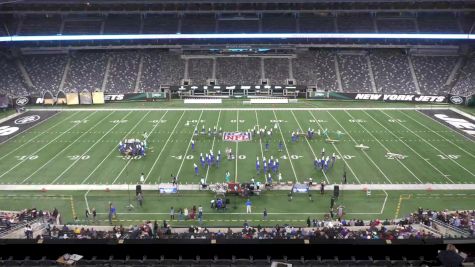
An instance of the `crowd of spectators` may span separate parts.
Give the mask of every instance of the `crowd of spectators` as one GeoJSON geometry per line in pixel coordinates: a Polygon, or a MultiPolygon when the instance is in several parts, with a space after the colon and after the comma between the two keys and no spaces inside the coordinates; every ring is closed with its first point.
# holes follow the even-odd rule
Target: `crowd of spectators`
{"type": "Polygon", "coordinates": [[[371,86],[367,60],[366,56],[354,55],[338,55],[338,61],[343,91],[348,92],[372,92],[373,90],[371,86]]]}
{"type": "Polygon", "coordinates": [[[267,58],[265,59],[264,60],[264,75],[266,79],[269,79],[269,83],[272,84],[278,85],[282,85],[286,84],[286,80],[290,78],[289,75],[289,59],[287,58],[267,58]]]}
{"type": "Polygon", "coordinates": [[[457,211],[451,211],[445,210],[441,211],[437,211],[429,209],[425,209],[419,208],[417,212],[406,218],[405,221],[409,223],[421,223],[428,226],[433,226],[433,220],[438,220],[467,232],[472,236],[475,236],[475,210],[457,211]]]}
{"type": "Polygon", "coordinates": [[[184,71],[185,65],[184,60],[181,59],[180,55],[171,53],[160,53],[152,51],[143,54],[143,66],[140,87],[141,91],[157,91],[160,85],[179,85],[184,76],[184,71]]]}
{"type": "Polygon", "coordinates": [[[106,92],[117,93],[121,93],[134,92],[137,79],[140,59],[140,53],[132,52],[126,52],[122,53],[118,52],[119,53],[110,53],[110,65],[109,72],[107,78],[107,83],[105,89],[106,92]]]}
{"type": "Polygon", "coordinates": [[[213,59],[209,58],[192,58],[188,60],[188,77],[191,81],[192,84],[199,85],[206,85],[207,79],[211,79],[213,75],[213,59]]]}
{"type": "Polygon", "coordinates": [[[418,81],[420,90],[422,94],[443,94],[449,91],[449,87],[445,85],[453,69],[457,62],[458,57],[452,56],[412,56],[411,58],[414,66],[414,70],[418,81]]]}
{"type": "Polygon", "coordinates": [[[260,58],[252,57],[219,57],[216,59],[217,61],[216,77],[219,84],[229,84],[233,85],[238,84],[250,84],[248,85],[258,84],[259,80],[261,77],[260,58]]]}
{"type": "Polygon", "coordinates": [[[4,57],[0,56],[0,94],[23,95],[29,95],[19,69],[16,64],[15,59],[8,59],[4,57]]]}
{"type": "Polygon", "coordinates": [[[296,79],[298,84],[313,86],[316,85],[318,89],[323,89],[331,91],[337,91],[338,87],[337,82],[335,64],[335,53],[329,50],[322,50],[318,51],[310,51],[297,54],[297,58],[292,59],[292,67],[295,80],[296,79]]]}
{"type": "Polygon", "coordinates": [[[30,209],[26,209],[19,211],[4,211],[0,212],[0,234],[9,231],[13,229],[18,225],[26,224],[24,232],[26,238],[32,238],[33,233],[29,224],[32,220],[40,219],[42,223],[57,223],[60,215],[57,209],[55,209],[51,212],[49,211],[39,210],[35,208],[30,209]]]}
{"type": "Polygon", "coordinates": [[[475,58],[473,57],[469,59],[467,59],[466,65],[461,69],[459,77],[456,83],[451,92],[452,94],[459,95],[465,95],[463,96],[475,94],[475,58]]]}
{"type": "Polygon", "coordinates": [[[183,79],[189,79],[192,85],[205,85],[209,79],[216,79],[219,85],[257,85],[262,78],[268,79],[269,84],[278,85],[285,84],[287,79],[294,78],[299,85],[316,86],[318,90],[339,91],[338,76],[341,82],[341,90],[345,92],[370,92],[374,91],[370,73],[372,72],[376,91],[383,93],[416,93],[416,78],[421,93],[434,95],[451,93],[457,95],[469,95],[475,93],[475,61],[471,58],[464,59],[459,70],[454,76],[455,85],[446,85],[450,76],[462,58],[458,56],[445,56],[407,55],[398,50],[372,50],[354,53],[332,50],[312,50],[298,53],[292,56],[272,57],[247,56],[243,57],[204,55],[188,58],[179,54],[151,50],[115,52],[75,52],[68,55],[63,54],[47,55],[25,55],[17,59],[13,58],[0,57],[0,94],[23,95],[31,94],[40,95],[49,90],[54,96],[61,89],[65,92],[74,92],[102,90],[113,93],[122,93],[138,91],[157,91],[162,85],[180,85],[183,79]],[[63,89],[60,84],[66,72],[63,89]],[[414,70],[414,76],[411,72],[410,61],[414,70]],[[21,71],[20,65],[23,65],[25,72],[21,71]],[[216,72],[212,73],[216,63],[216,72]],[[28,85],[31,80],[32,86],[28,85]]]}
{"type": "Polygon", "coordinates": [[[102,84],[103,82],[107,64],[107,53],[95,52],[97,53],[83,52],[77,52],[71,56],[71,61],[64,86],[64,91],[69,92],[79,92],[87,89],[90,92],[102,89],[102,84]]]}
{"type": "Polygon", "coordinates": [[[22,61],[25,68],[37,92],[43,92],[47,91],[54,92],[58,92],[60,86],[61,80],[63,76],[67,62],[67,55],[30,55],[22,57],[22,61]]]}
{"type": "MultiPolygon", "coordinates": [[[[211,229],[201,226],[201,219],[198,225],[191,225],[187,228],[174,228],[164,219],[162,223],[149,221],[139,224],[126,227],[122,225],[116,226],[100,226],[92,227],[77,225],[61,225],[60,214],[56,208],[52,211],[44,211],[33,208],[15,212],[0,212],[0,229],[7,230],[16,224],[27,223],[40,218],[45,227],[42,233],[37,233],[36,238],[79,239],[177,239],[215,239],[219,238],[232,239],[376,239],[390,240],[395,239],[417,239],[438,238],[442,237],[433,232],[417,226],[421,224],[432,227],[433,220],[438,220],[468,232],[475,237],[475,210],[457,211],[438,211],[420,208],[416,211],[400,219],[390,220],[381,220],[377,219],[368,221],[347,218],[343,215],[333,219],[327,214],[323,219],[307,218],[305,226],[295,227],[287,224],[270,227],[258,224],[253,226],[246,220],[241,228],[215,228],[211,229]]],[[[192,207],[189,212],[182,208],[175,211],[173,206],[170,210],[170,220],[186,220],[192,223],[200,217],[201,207],[192,207]]],[[[28,233],[28,239],[33,233],[28,233]]]]}
{"type": "Polygon", "coordinates": [[[174,14],[146,14],[142,15],[134,14],[99,14],[89,17],[83,17],[78,20],[75,14],[61,16],[57,15],[30,14],[9,19],[9,24],[20,25],[18,29],[9,26],[12,34],[28,35],[78,33],[123,34],[154,33],[235,33],[255,33],[259,32],[280,33],[309,32],[373,33],[377,32],[384,33],[409,32],[432,33],[457,33],[468,32],[473,22],[473,14],[465,14],[426,12],[408,15],[404,13],[397,15],[390,13],[373,14],[368,12],[350,13],[339,12],[335,13],[302,14],[290,13],[276,13],[248,14],[244,17],[227,17],[212,13],[194,14],[190,12],[180,13],[174,14]]]}
{"type": "Polygon", "coordinates": [[[387,220],[382,222],[378,220],[372,221],[368,223],[358,220],[352,220],[348,221],[342,220],[340,221],[316,221],[315,226],[305,227],[294,227],[290,225],[276,225],[273,227],[264,227],[259,225],[252,227],[249,223],[245,222],[242,228],[223,228],[213,229],[192,225],[186,229],[180,228],[174,229],[165,221],[161,224],[154,222],[148,221],[142,224],[128,227],[119,226],[115,226],[111,229],[98,229],[79,226],[47,227],[44,234],[38,235],[37,238],[80,239],[324,239],[328,240],[335,239],[391,240],[398,239],[419,239],[438,238],[438,236],[429,231],[421,230],[406,222],[402,221],[396,224],[387,220]]]}
{"type": "Polygon", "coordinates": [[[403,54],[398,50],[393,51],[391,50],[373,50],[370,54],[371,63],[376,87],[378,92],[391,94],[392,93],[415,93],[416,90],[413,78],[411,75],[409,63],[407,55],[403,54]]]}

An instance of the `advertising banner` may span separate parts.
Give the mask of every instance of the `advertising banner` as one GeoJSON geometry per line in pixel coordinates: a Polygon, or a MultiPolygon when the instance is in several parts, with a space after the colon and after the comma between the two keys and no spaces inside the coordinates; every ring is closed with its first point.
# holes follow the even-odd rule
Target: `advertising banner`
{"type": "Polygon", "coordinates": [[[104,98],[105,102],[112,102],[131,101],[145,101],[147,98],[147,93],[139,93],[119,94],[112,94],[106,93],[108,94],[104,94],[104,98]]]}
{"type": "Polygon", "coordinates": [[[67,105],[77,105],[79,104],[79,100],[78,93],[67,93],[66,95],[67,101],[67,105]]]}
{"type": "Polygon", "coordinates": [[[354,93],[326,92],[314,92],[313,96],[310,97],[310,99],[324,99],[347,100],[363,100],[374,101],[397,102],[405,102],[428,103],[447,103],[449,97],[445,95],[432,95],[410,94],[387,94],[365,93],[354,93]]]}
{"type": "Polygon", "coordinates": [[[79,95],[80,104],[84,104],[88,105],[92,104],[92,97],[90,92],[82,91],[84,92],[80,92],[79,95]]]}
{"type": "Polygon", "coordinates": [[[92,95],[93,104],[104,104],[104,93],[102,92],[93,92],[92,95]]]}

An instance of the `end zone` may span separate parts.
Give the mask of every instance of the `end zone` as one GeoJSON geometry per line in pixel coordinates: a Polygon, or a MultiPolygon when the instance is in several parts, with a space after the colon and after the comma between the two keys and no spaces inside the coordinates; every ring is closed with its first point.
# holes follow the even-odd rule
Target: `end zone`
{"type": "Polygon", "coordinates": [[[60,112],[58,111],[29,111],[22,114],[16,116],[0,123],[0,145],[6,142],[12,138],[22,133],[35,126],[40,124],[60,112]]]}

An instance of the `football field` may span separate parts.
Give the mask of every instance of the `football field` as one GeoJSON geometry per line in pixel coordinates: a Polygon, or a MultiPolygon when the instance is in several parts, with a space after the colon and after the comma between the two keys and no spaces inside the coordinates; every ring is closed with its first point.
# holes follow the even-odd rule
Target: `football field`
{"type": "MultiPolygon", "coordinates": [[[[115,185],[129,185],[133,190],[143,172],[145,177],[145,184],[150,186],[171,182],[171,177],[176,176],[180,186],[198,184],[202,178],[209,184],[225,182],[225,171],[231,172],[231,181],[248,182],[253,178],[263,184],[266,180],[262,170],[262,158],[279,160],[283,183],[302,183],[312,178],[314,182],[324,181],[328,184],[341,184],[345,171],[348,185],[376,185],[374,193],[381,198],[373,203],[374,207],[364,209],[365,197],[355,189],[355,206],[352,213],[363,215],[382,214],[386,201],[392,218],[400,197],[408,192],[386,192],[395,189],[413,186],[422,191],[437,188],[464,190],[475,183],[475,142],[469,138],[435,120],[427,113],[411,108],[389,109],[357,108],[353,109],[319,108],[308,107],[272,106],[237,108],[198,108],[98,109],[94,110],[68,109],[54,113],[48,119],[0,144],[0,186],[4,191],[15,186],[23,190],[35,190],[34,194],[42,194],[36,189],[59,185],[63,191],[52,195],[73,195],[76,199],[99,198],[105,193],[88,185],[106,185],[113,189],[115,185]],[[145,157],[125,157],[120,154],[118,144],[125,139],[143,139],[146,132],[147,151],[145,157]],[[336,161],[325,171],[314,166],[314,158],[321,158],[323,148],[327,157],[335,153],[336,161]],[[201,166],[200,156],[211,152],[215,155],[221,153],[222,159],[219,165],[201,166]],[[243,135],[250,133],[250,139],[238,142],[225,140],[223,134],[237,132],[243,135]],[[266,132],[261,135],[252,133],[254,128],[266,128],[266,132]],[[302,133],[297,141],[292,141],[292,132],[302,133]],[[313,129],[315,134],[311,139],[306,136],[308,129],[313,129]],[[227,158],[225,150],[232,150],[233,159],[227,158]],[[259,157],[261,172],[256,171],[256,159],[259,157]],[[222,129],[223,135],[215,134],[213,128],[222,129]],[[194,164],[198,165],[198,174],[195,174],[194,164]],[[203,127],[206,134],[200,133],[203,127]]],[[[328,211],[327,203],[318,209],[306,209],[307,201],[302,206],[304,211],[291,212],[294,208],[289,209],[286,192],[281,192],[282,197],[280,205],[274,204],[274,213],[282,213],[283,218],[293,218],[292,213],[301,213],[300,220],[308,213],[322,214],[328,211]]],[[[152,205],[137,218],[131,213],[131,219],[144,219],[167,212],[164,208],[158,213],[152,205]]],[[[192,192],[181,191],[179,195],[167,197],[178,203],[181,196],[193,202],[192,192]]],[[[114,201],[121,202],[129,200],[126,192],[116,191],[121,198],[114,201]]],[[[209,193],[196,192],[197,198],[210,198],[209,193]]],[[[278,174],[271,171],[273,181],[278,183],[278,174]]],[[[55,197],[44,201],[55,203],[55,197]]],[[[12,191],[6,191],[1,194],[5,197],[12,191]]],[[[89,207],[89,202],[77,205],[89,207]]],[[[346,206],[351,206],[346,195],[346,206]]],[[[468,196],[475,191],[466,190],[468,196]]],[[[50,111],[34,111],[40,114],[50,111]]],[[[279,193],[264,192],[270,195],[279,193]]]]}

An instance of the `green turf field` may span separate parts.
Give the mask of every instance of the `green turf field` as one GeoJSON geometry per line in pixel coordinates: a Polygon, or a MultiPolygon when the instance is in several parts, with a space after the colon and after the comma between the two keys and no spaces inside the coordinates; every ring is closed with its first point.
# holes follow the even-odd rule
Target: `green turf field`
{"type": "MultiPolygon", "coordinates": [[[[269,226],[287,223],[298,226],[304,226],[307,218],[322,220],[329,209],[331,193],[320,195],[316,189],[312,194],[313,201],[308,200],[307,195],[297,195],[289,202],[286,192],[278,191],[270,191],[256,197],[252,198],[253,206],[252,214],[246,214],[245,199],[238,197],[230,197],[231,202],[226,211],[217,211],[210,208],[210,200],[215,196],[210,192],[189,191],[175,195],[161,195],[156,192],[146,192],[143,206],[139,207],[135,201],[131,201],[136,209],[130,211],[126,209],[129,200],[127,191],[106,192],[102,191],[91,191],[87,194],[83,191],[28,192],[22,191],[0,193],[0,210],[17,210],[22,209],[26,206],[47,209],[57,208],[62,214],[64,223],[74,223],[73,217],[78,217],[78,223],[94,223],[86,219],[85,212],[87,207],[96,209],[98,213],[96,224],[108,225],[108,204],[110,200],[117,208],[118,215],[113,223],[127,225],[142,222],[146,220],[170,221],[169,211],[173,206],[176,213],[180,207],[191,209],[193,205],[202,205],[204,210],[203,225],[214,226],[241,226],[246,220],[254,225],[260,224],[269,226]],[[262,213],[265,207],[268,211],[268,220],[263,220],[262,213]]],[[[370,197],[364,191],[343,191],[336,203],[345,207],[347,219],[357,218],[366,220],[377,219],[389,219],[400,218],[416,211],[418,207],[437,209],[442,207],[452,210],[473,209],[473,203],[475,199],[475,191],[412,191],[408,192],[396,191],[373,191],[370,197]]],[[[175,220],[171,220],[172,226],[188,226],[192,224],[198,224],[198,220],[179,221],[175,214],[175,220]]]]}
{"type": "MultiPolygon", "coordinates": [[[[224,174],[228,169],[234,181],[247,182],[252,178],[265,183],[265,177],[255,171],[256,158],[279,159],[283,182],[301,183],[311,178],[318,182],[323,180],[330,184],[340,184],[345,170],[349,184],[475,184],[475,143],[447,127],[414,110],[311,110],[312,106],[335,108],[348,105],[352,107],[383,107],[381,104],[356,104],[352,102],[304,102],[291,106],[262,106],[267,110],[246,106],[238,106],[243,109],[224,109],[235,107],[237,102],[228,103],[220,110],[218,105],[211,105],[216,110],[205,110],[194,107],[190,109],[175,101],[153,106],[149,102],[142,107],[162,107],[154,110],[140,109],[141,104],[134,110],[78,110],[66,109],[43,123],[21,134],[0,146],[0,185],[66,185],[70,191],[60,193],[51,191],[47,194],[72,196],[79,214],[83,213],[85,192],[75,192],[74,185],[130,184],[133,189],[143,171],[146,179],[145,184],[169,183],[172,175],[177,175],[179,184],[197,184],[202,177],[210,184],[224,181],[224,174]],[[253,136],[249,142],[226,142],[221,136],[193,135],[194,129],[220,127],[225,132],[248,131],[257,125],[273,129],[272,137],[253,136]],[[118,151],[118,142],[127,138],[143,139],[143,132],[148,132],[147,144],[149,148],[145,157],[140,159],[125,159],[118,151]],[[339,140],[333,144],[325,141],[326,137],[320,136],[310,139],[302,137],[296,143],[291,143],[291,131],[305,131],[309,128],[322,131],[328,129],[330,139],[339,140]],[[319,156],[324,147],[326,155],[337,154],[336,164],[325,173],[312,167],[314,158],[319,156]],[[200,153],[208,153],[211,149],[216,155],[220,150],[223,158],[220,167],[202,168],[199,159],[200,153]],[[224,153],[227,148],[231,148],[237,159],[227,160],[224,153]],[[368,151],[356,148],[357,143],[369,146],[368,151]],[[200,165],[198,177],[194,172],[193,163],[200,165]],[[277,150],[280,140],[284,143],[283,151],[277,150]],[[195,151],[191,151],[191,139],[196,143],[195,151]],[[283,110],[279,107],[300,109],[283,110]],[[267,141],[270,149],[265,151],[267,141]]],[[[372,191],[376,201],[368,201],[363,191],[350,191],[344,195],[346,211],[365,218],[382,217],[394,218],[401,195],[412,194],[410,201],[403,201],[401,211],[408,212],[417,206],[414,196],[416,191],[407,192],[401,191],[388,192],[386,210],[381,211],[386,191],[372,191]]],[[[281,220],[305,220],[309,213],[322,214],[328,212],[328,201],[309,201],[305,195],[289,204],[285,192],[266,192],[259,200],[255,217],[260,217],[261,208],[266,207],[281,220]]],[[[167,213],[170,205],[209,204],[210,196],[205,193],[189,193],[182,191],[179,196],[156,197],[157,202],[149,203],[139,215],[124,215],[126,219],[137,220],[167,217],[156,213],[167,213]]],[[[3,192],[5,198],[0,209],[24,208],[37,203],[46,207],[62,205],[71,210],[69,197],[55,197],[29,202],[21,197],[9,199],[5,195],[19,192],[3,192]]],[[[434,202],[426,200],[427,204],[442,208],[475,208],[469,200],[450,201],[442,198],[434,202]]],[[[103,191],[89,191],[90,206],[104,206],[109,196],[105,197],[103,191]]],[[[128,201],[126,190],[109,193],[118,207],[128,201]]],[[[221,219],[242,220],[242,216],[229,214],[221,219]]],[[[412,104],[384,105],[384,107],[415,107],[412,104]]],[[[232,213],[244,212],[244,206],[240,203],[237,211],[232,213]]],[[[463,192],[470,198],[473,192],[468,190],[463,192]]],[[[214,214],[214,220],[220,220],[220,215],[214,214]]],[[[103,107],[116,108],[116,104],[103,107]]],[[[129,109],[134,104],[126,104],[129,109]]]]}

